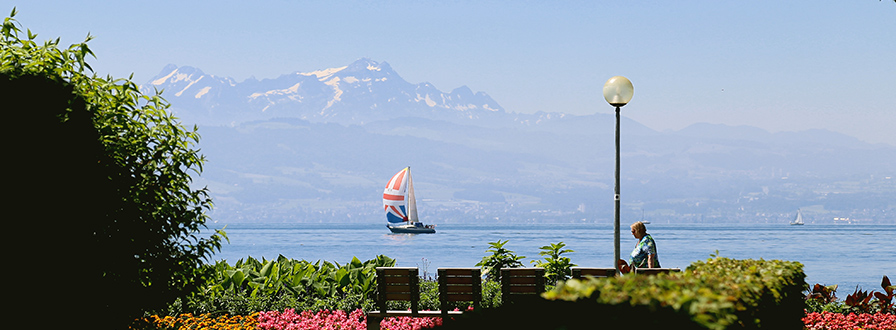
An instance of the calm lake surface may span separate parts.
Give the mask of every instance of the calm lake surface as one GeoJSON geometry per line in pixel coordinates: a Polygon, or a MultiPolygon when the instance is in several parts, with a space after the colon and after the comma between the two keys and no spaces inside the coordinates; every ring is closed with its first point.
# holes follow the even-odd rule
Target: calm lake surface
{"type": "MultiPolygon", "coordinates": [[[[527,258],[522,261],[528,267],[532,260],[541,259],[539,247],[563,241],[575,253],[566,254],[575,264],[585,267],[613,267],[613,224],[553,224],[549,225],[515,224],[484,225],[480,224],[438,224],[436,234],[391,234],[384,224],[261,224],[237,223],[227,225],[226,231],[230,240],[212,259],[233,263],[248,256],[258,259],[275,259],[279,256],[310,261],[323,260],[343,264],[349,262],[353,256],[363,261],[382,254],[397,260],[397,266],[418,267],[430,276],[440,267],[473,267],[486,253],[490,241],[509,240],[505,247],[527,258]]],[[[880,282],[884,274],[896,281],[896,225],[817,225],[791,226],[787,224],[647,224],[648,231],[656,240],[661,266],[684,268],[695,261],[708,259],[717,249],[720,256],[737,259],[778,259],[802,262],[808,283],[839,284],[838,297],[843,299],[858,286],[865,290],[881,291],[880,282]]],[[[628,224],[623,224],[621,230],[621,253],[626,259],[636,242],[629,232],[628,224]]],[[[221,224],[210,224],[209,228],[221,228],[221,224]]]]}

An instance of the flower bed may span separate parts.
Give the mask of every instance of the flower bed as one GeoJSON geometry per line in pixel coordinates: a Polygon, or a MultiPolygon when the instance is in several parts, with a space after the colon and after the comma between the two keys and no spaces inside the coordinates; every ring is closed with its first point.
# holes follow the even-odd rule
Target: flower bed
{"type": "Polygon", "coordinates": [[[331,311],[326,310],[317,312],[307,311],[297,312],[293,309],[287,309],[282,312],[277,311],[263,312],[259,314],[259,329],[274,330],[313,329],[365,329],[365,315],[363,311],[359,309],[355,310],[348,314],[344,311],[339,310],[331,311]]]}
{"type": "Polygon", "coordinates": [[[862,329],[869,330],[874,329],[889,330],[896,329],[896,315],[883,313],[867,314],[843,314],[823,311],[819,313],[817,312],[809,313],[802,319],[806,329],[813,330],[845,330],[862,329]]]}
{"type": "MultiPolygon", "coordinates": [[[[275,311],[259,313],[258,322],[258,329],[273,330],[323,329],[358,330],[366,330],[366,314],[358,308],[350,313],[341,310],[331,311],[324,310],[319,312],[303,311],[298,313],[293,309],[287,309],[283,312],[275,311]]],[[[381,323],[381,329],[398,330],[416,330],[438,326],[443,323],[440,317],[393,317],[384,319],[381,323]]]]}
{"type": "MultiPolygon", "coordinates": [[[[340,310],[315,312],[311,311],[297,312],[291,308],[281,312],[276,311],[255,313],[248,316],[221,316],[213,317],[208,314],[195,315],[191,314],[184,314],[177,316],[153,316],[141,319],[130,328],[135,329],[175,329],[179,330],[196,329],[241,330],[259,329],[270,330],[319,329],[361,330],[366,329],[366,315],[360,308],[349,313],[340,310]]],[[[856,329],[873,330],[896,329],[896,315],[886,313],[864,314],[844,314],[823,311],[807,313],[802,319],[806,330],[852,330],[856,329]]],[[[417,330],[436,327],[443,323],[440,317],[396,317],[385,319],[381,324],[381,329],[398,330],[417,330]]]]}
{"type": "Polygon", "coordinates": [[[247,316],[232,316],[226,315],[214,317],[209,314],[202,314],[195,316],[192,314],[182,314],[178,316],[169,316],[161,317],[156,315],[136,320],[130,328],[135,330],[152,329],[175,329],[179,330],[198,329],[233,330],[248,330],[257,329],[260,312],[247,316]]]}

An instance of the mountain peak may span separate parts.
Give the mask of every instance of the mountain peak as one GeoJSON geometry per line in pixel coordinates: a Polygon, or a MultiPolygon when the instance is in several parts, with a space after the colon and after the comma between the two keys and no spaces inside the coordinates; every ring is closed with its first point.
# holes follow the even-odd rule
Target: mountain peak
{"type": "Polygon", "coordinates": [[[150,84],[157,86],[168,83],[174,83],[183,80],[193,80],[193,77],[200,77],[206,74],[199,69],[194,67],[186,66],[179,67],[173,64],[168,64],[161,70],[159,74],[152,78],[150,84]]]}
{"type": "Polygon", "coordinates": [[[386,62],[377,62],[366,57],[357,60],[345,68],[347,72],[358,72],[373,71],[388,74],[393,71],[390,65],[386,62]]]}
{"type": "Polygon", "coordinates": [[[160,72],[159,75],[163,75],[171,72],[172,71],[177,70],[178,66],[172,63],[168,63],[160,72]]]}
{"type": "Polygon", "coordinates": [[[463,85],[451,91],[451,94],[455,94],[461,96],[461,97],[472,96],[473,94],[472,90],[467,86],[463,85]]]}

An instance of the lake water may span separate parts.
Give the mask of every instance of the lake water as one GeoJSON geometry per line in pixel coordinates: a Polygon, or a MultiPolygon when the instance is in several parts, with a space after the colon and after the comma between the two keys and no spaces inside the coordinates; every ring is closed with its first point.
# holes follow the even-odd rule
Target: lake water
{"type": "MultiPolygon", "coordinates": [[[[212,259],[231,262],[248,257],[274,259],[281,255],[292,259],[323,260],[345,264],[354,256],[364,261],[382,254],[397,260],[397,266],[417,267],[431,276],[440,267],[473,267],[486,253],[490,241],[509,240],[505,247],[527,258],[522,261],[528,267],[532,260],[540,259],[538,247],[562,241],[575,252],[566,254],[575,264],[585,267],[613,267],[613,224],[490,225],[472,224],[438,224],[436,234],[391,234],[384,224],[227,224],[226,231],[230,240],[212,259]]],[[[717,249],[720,256],[737,259],[777,259],[802,262],[808,283],[839,284],[838,297],[843,299],[858,286],[865,290],[881,291],[880,282],[884,274],[896,281],[896,225],[817,225],[791,226],[787,224],[723,224],[717,225],[695,224],[648,224],[648,231],[656,241],[662,267],[686,268],[691,262],[708,259],[717,249]]],[[[623,224],[621,230],[621,255],[626,259],[636,242],[629,232],[628,224],[623,224]]]]}

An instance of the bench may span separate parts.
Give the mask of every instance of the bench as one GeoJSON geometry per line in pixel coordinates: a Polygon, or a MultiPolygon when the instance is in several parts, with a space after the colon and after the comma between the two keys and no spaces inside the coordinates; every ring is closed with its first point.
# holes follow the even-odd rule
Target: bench
{"type": "Polygon", "coordinates": [[[540,294],[545,291],[545,280],[544,275],[546,271],[542,268],[501,268],[502,299],[505,304],[527,299],[540,298],[540,294]]]}
{"type": "Polygon", "coordinates": [[[475,309],[479,308],[481,297],[481,270],[477,268],[438,268],[439,280],[440,311],[419,311],[419,304],[420,297],[418,267],[376,267],[377,284],[377,310],[371,311],[367,313],[366,325],[368,330],[378,330],[383,319],[387,317],[442,317],[444,322],[450,316],[462,315],[463,311],[456,311],[450,310],[452,302],[463,301],[472,301],[475,309]],[[411,305],[411,310],[387,310],[387,301],[409,301],[411,305]]]}
{"type": "Polygon", "coordinates": [[[682,272],[679,268],[635,268],[634,272],[636,273],[634,274],[654,275],[658,274],[663,273],[682,272]]]}
{"type": "Polygon", "coordinates": [[[616,272],[615,268],[598,268],[576,267],[572,267],[571,270],[572,274],[572,278],[577,279],[582,279],[589,276],[597,278],[602,277],[611,277],[615,276],[616,272]]]}
{"type": "Polygon", "coordinates": [[[463,312],[448,311],[455,302],[462,301],[469,301],[473,302],[473,309],[479,311],[482,294],[482,285],[481,270],[478,268],[438,268],[439,295],[441,315],[445,320],[450,314],[459,314],[463,312]]]}

